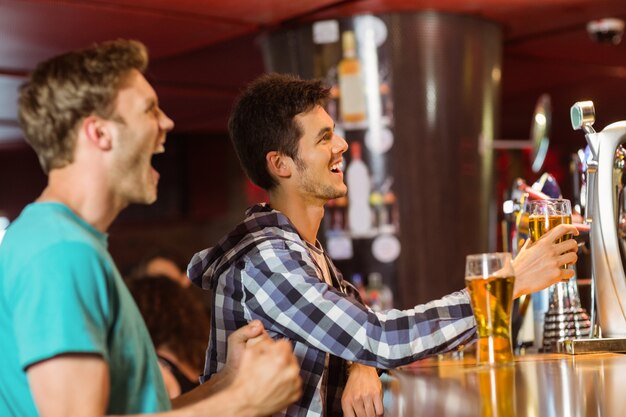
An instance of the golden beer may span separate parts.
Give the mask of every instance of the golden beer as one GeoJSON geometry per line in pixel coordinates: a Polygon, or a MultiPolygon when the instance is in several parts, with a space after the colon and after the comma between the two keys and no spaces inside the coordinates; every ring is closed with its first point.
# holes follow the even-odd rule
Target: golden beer
{"type": "MultiPolygon", "coordinates": [[[[529,217],[529,228],[531,240],[535,242],[549,230],[561,224],[572,224],[572,220],[571,215],[562,214],[544,215],[535,215],[531,214],[529,217]]],[[[555,242],[559,243],[573,237],[572,234],[567,234],[560,238],[555,242]]]]}
{"type": "Polygon", "coordinates": [[[514,276],[492,276],[486,277],[478,276],[474,277],[468,276],[465,281],[469,291],[471,303],[476,321],[478,334],[477,363],[487,363],[508,362],[512,360],[512,350],[510,333],[513,298],[514,276]]]}
{"type": "Polygon", "coordinates": [[[477,371],[478,384],[480,396],[481,410],[480,417],[513,417],[517,415],[516,411],[515,380],[515,367],[495,367],[497,368],[482,369],[477,371]]]}

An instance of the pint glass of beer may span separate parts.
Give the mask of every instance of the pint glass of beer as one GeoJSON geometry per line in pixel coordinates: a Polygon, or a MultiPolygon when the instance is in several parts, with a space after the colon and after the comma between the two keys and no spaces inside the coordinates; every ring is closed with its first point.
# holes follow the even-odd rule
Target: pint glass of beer
{"type": "Polygon", "coordinates": [[[513,358],[511,336],[511,319],[513,300],[514,274],[511,253],[484,253],[486,254],[468,255],[466,259],[466,275],[465,280],[469,291],[471,303],[476,321],[478,335],[477,364],[488,364],[511,363],[513,358]]]}
{"type": "MultiPolygon", "coordinates": [[[[565,199],[547,199],[545,200],[535,200],[530,202],[529,213],[529,227],[531,241],[535,242],[550,229],[562,223],[567,224],[572,224],[572,219],[571,204],[569,200],[565,199]]],[[[566,240],[572,238],[572,234],[567,234],[555,242],[559,243],[566,240]]],[[[567,266],[562,267],[567,269],[567,266]]]]}

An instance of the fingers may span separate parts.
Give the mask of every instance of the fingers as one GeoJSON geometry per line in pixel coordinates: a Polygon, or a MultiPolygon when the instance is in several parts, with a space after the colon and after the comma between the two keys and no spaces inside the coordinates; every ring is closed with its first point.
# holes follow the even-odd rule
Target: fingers
{"type": "Polygon", "coordinates": [[[576,263],[576,262],[578,258],[576,253],[571,251],[569,252],[565,252],[558,256],[557,261],[559,266],[563,265],[572,264],[576,263]]]}
{"type": "Polygon", "coordinates": [[[358,417],[369,417],[366,411],[363,400],[364,399],[360,398],[354,401],[353,402],[353,406],[355,414],[358,417]]]}
{"type": "Polygon", "coordinates": [[[382,396],[383,395],[379,396],[374,400],[374,404],[375,414],[377,416],[383,416],[384,413],[384,409],[382,396]]]}
{"type": "Polygon", "coordinates": [[[296,361],[292,353],[293,351],[293,346],[289,340],[285,339],[278,340],[274,342],[271,338],[268,342],[268,346],[270,342],[276,351],[277,352],[290,360],[296,361]]]}
{"type": "Polygon", "coordinates": [[[264,328],[262,324],[259,320],[254,320],[242,327],[231,334],[228,338],[228,344],[244,344],[250,339],[260,336],[264,332],[264,328]]]}
{"type": "Polygon", "coordinates": [[[364,407],[365,411],[365,415],[368,417],[376,417],[375,407],[372,400],[366,397],[364,407]]]}
{"type": "Polygon", "coordinates": [[[378,396],[371,397],[370,396],[369,396],[355,398],[345,399],[342,402],[342,407],[344,412],[344,416],[348,417],[352,416],[357,417],[373,417],[382,416],[384,412],[384,408],[382,403],[382,399],[378,396]]]}
{"type": "Polygon", "coordinates": [[[514,296],[517,297],[543,289],[562,280],[569,280],[574,274],[574,270],[562,267],[576,263],[578,246],[574,239],[567,239],[562,242],[556,242],[568,234],[575,235],[579,234],[574,225],[561,224],[548,231],[543,237],[530,245],[526,242],[513,261],[516,274],[516,280],[514,288],[514,296]]]}
{"type": "Polygon", "coordinates": [[[274,359],[279,360],[285,356],[286,354],[283,349],[276,345],[279,342],[275,342],[270,338],[265,338],[260,336],[253,339],[248,340],[246,347],[246,351],[250,351],[253,355],[267,355],[270,357],[275,356],[274,359]]]}
{"type": "Polygon", "coordinates": [[[578,230],[574,225],[570,224],[562,224],[560,225],[559,225],[562,230],[563,228],[563,230],[562,234],[566,234],[570,233],[574,235],[574,236],[578,236],[580,233],[578,230]]]}
{"type": "Polygon", "coordinates": [[[342,409],[344,413],[344,417],[368,417],[364,406],[363,399],[359,397],[360,398],[353,398],[351,395],[350,397],[342,399],[342,409]]]}
{"type": "Polygon", "coordinates": [[[556,244],[555,244],[554,248],[556,253],[561,254],[567,252],[577,252],[578,250],[578,246],[577,242],[573,239],[568,239],[564,241],[556,244]]]}
{"type": "Polygon", "coordinates": [[[247,343],[249,340],[261,337],[265,332],[262,323],[258,320],[254,320],[232,333],[228,338],[227,357],[224,371],[229,372],[239,369],[243,354],[246,349],[247,343]]]}
{"type": "Polygon", "coordinates": [[[293,355],[291,343],[287,340],[283,340],[275,341],[268,337],[263,339],[252,346],[246,349],[244,354],[251,361],[255,361],[269,367],[276,372],[282,374],[285,378],[292,379],[294,384],[296,384],[296,388],[300,387],[301,383],[299,376],[300,368],[294,355],[293,355]]]}
{"type": "Polygon", "coordinates": [[[576,227],[570,224],[560,224],[555,227],[549,230],[542,238],[549,239],[550,241],[554,241],[562,237],[567,234],[571,234],[577,236],[580,234],[576,227]]]}
{"type": "MultiPolygon", "coordinates": [[[[569,239],[565,241],[554,245],[554,253],[559,254],[556,258],[557,263],[558,267],[577,264],[578,257],[577,253],[578,247],[576,241],[572,239],[569,239]]],[[[569,279],[574,274],[574,271],[571,271],[571,276],[568,271],[568,277],[561,276],[561,279],[569,279]]]]}
{"type": "Polygon", "coordinates": [[[299,374],[299,367],[296,359],[293,353],[293,349],[290,341],[284,339],[276,341],[269,339],[254,346],[253,349],[263,349],[263,353],[266,353],[269,357],[274,359],[279,363],[275,364],[280,367],[288,367],[290,371],[294,376],[299,374]]]}
{"type": "Polygon", "coordinates": [[[263,343],[272,340],[268,334],[264,332],[262,334],[256,337],[247,340],[246,343],[246,347],[248,348],[254,346],[259,343],[263,343]]]}
{"type": "Polygon", "coordinates": [[[355,413],[351,404],[342,404],[342,408],[344,415],[344,417],[357,417],[355,413]]]}
{"type": "Polygon", "coordinates": [[[269,338],[260,338],[263,340],[244,350],[241,369],[232,385],[243,391],[241,395],[250,405],[252,410],[257,410],[256,415],[270,415],[286,407],[300,398],[302,394],[302,383],[298,362],[293,354],[290,342],[286,340],[274,341],[269,338]]]}

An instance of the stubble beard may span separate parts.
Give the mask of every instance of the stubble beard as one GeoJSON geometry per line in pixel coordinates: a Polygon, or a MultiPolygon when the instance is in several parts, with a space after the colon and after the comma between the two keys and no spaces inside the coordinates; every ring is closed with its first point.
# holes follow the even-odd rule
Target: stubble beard
{"type": "Polygon", "coordinates": [[[117,171],[116,180],[117,184],[114,184],[127,204],[136,204],[149,205],[154,203],[157,198],[157,184],[153,183],[150,170],[146,175],[145,168],[145,162],[138,154],[133,157],[126,157],[117,164],[116,171],[117,171]]]}
{"type": "Polygon", "coordinates": [[[119,190],[120,194],[127,204],[135,204],[148,205],[153,204],[156,200],[157,194],[156,185],[152,184],[149,179],[146,179],[137,173],[133,173],[125,178],[119,185],[119,190]]]}
{"type": "Polygon", "coordinates": [[[301,163],[295,162],[302,179],[301,186],[303,191],[307,194],[312,195],[321,200],[329,200],[346,196],[347,194],[347,189],[344,183],[344,189],[338,189],[330,185],[321,183],[312,178],[307,168],[299,161],[301,163]]]}

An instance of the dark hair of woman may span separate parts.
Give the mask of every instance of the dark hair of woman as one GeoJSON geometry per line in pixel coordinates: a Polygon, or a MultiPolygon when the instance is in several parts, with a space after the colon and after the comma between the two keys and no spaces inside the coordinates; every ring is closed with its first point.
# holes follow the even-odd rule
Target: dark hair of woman
{"type": "Polygon", "coordinates": [[[188,291],[167,277],[150,277],[150,279],[138,279],[130,280],[127,284],[145,321],[156,350],[165,348],[175,355],[179,361],[189,365],[199,372],[203,371],[205,353],[210,330],[210,323],[202,303],[188,291]]]}

